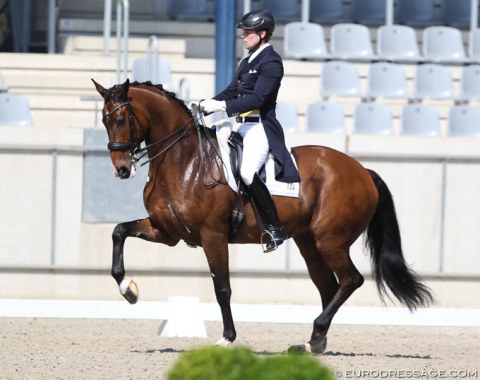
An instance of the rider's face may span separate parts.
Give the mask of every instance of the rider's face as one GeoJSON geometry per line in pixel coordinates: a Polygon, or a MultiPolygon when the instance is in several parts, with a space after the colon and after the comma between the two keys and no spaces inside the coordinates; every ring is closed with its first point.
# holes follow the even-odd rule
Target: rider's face
{"type": "Polygon", "coordinates": [[[243,32],[241,36],[243,40],[244,46],[247,50],[251,50],[256,47],[260,40],[260,36],[264,37],[265,31],[255,32],[257,31],[249,30],[243,30],[243,32]]]}

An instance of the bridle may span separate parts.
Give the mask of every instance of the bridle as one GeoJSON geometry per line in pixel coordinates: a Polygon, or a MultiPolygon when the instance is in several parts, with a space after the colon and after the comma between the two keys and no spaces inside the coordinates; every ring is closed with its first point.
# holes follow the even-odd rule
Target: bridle
{"type": "Polygon", "coordinates": [[[140,147],[142,140],[139,136],[134,123],[134,119],[137,121],[143,132],[143,127],[135,114],[132,109],[129,101],[125,101],[117,104],[112,110],[104,114],[103,118],[104,116],[107,126],[109,122],[109,117],[118,110],[127,105],[128,111],[128,116],[130,131],[130,140],[127,142],[110,142],[106,145],[109,151],[119,151],[130,150],[131,155],[133,160],[141,151],[143,149],[140,147]]]}
{"type": "Polygon", "coordinates": [[[121,151],[130,150],[130,154],[132,162],[134,165],[147,154],[149,148],[164,142],[179,134],[179,135],[176,139],[163,149],[152,157],[142,163],[141,166],[145,165],[157,157],[164,153],[184,137],[189,130],[198,123],[194,121],[189,120],[180,127],[170,134],[151,144],[141,147],[141,143],[145,140],[146,136],[145,131],[140,121],[136,115],[129,101],[128,100],[117,104],[111,111],[109,111],[103,115],[108,126],[109,118],[114,112],[127,105],[130,134],[130,140],[127,142],[108,142],[107,147],[110,152],[115,151],[121,151]],[[142,131],[142,137],[138,136],[138,132],[135,126],[135,120],[142,131]]]}
{"type": "MultiPolygon", "coordinates": [[[[103,115],[108,127],[109,118],[113,113],[127,105],[130,134],[130,140],[127,142],[108,142],[107,147],[110,152],[115,151],[119,151],[130,150],[130,156],[133,166],[147,154],[149,148],[162,143],[178,135],[173,141],[153,156],[141,163],[141,167],[150,162],[167,151],[178,142],[185,137],[188,131],[195,127],[199,141],[199,151],[200,155],[201,171],[204,172],[205,154],[205,148],[200,129],[206,129],[203,113],[199,110],[198,105],[192,107],[192,117],[180,127],[168,135],[157,141],[141,148],[141,143],[145,140],[146,136],[145,130],[135,113],[129,101],[119,102],[111,111],[103,115]],[[141,128],[143,137],[139,137],[135,124],[135,120],[141,128]]],[[[216,156],[224,167],[225,164],[219,150],[217,150],[208,133],[204,133],[216,156]]],[[[214,186],[219,183],[224,183],[221,179],[212,177],[214,182],[204,184],[209,187],[214,186]]]]}

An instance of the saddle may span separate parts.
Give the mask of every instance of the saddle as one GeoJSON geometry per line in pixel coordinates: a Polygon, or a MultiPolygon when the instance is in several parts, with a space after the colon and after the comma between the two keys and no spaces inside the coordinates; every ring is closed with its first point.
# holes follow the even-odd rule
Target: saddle
{"type": "Polygon", "coordinates": [[[230,159],[232,171],[235,180],[238,185],[237,200],[235,209],[233,210],[230,218],[229,239],[232,239],[238,232],[245,217],[245,213],[243,211],[243,206],[241,203],[241,195],[243,184],[240,173],[243,155],[243,137],[237,132],[232,131],[227,141],[230,148],[230,159]]]}
{"type": "MultiPolygon", "coordinates": [[[[245,215],[243,211],[243,205],[241,202],[241,194],[247,194],[243,189],[244,184],[243,183],[240,172],[243,156],[243,137],[238,132],[232,131],[227,141],[230,148],[230,160],[232,173],[234,177],[238,187],[236,206],[231,215],[230,220],[229,239],[233,238],[238,232],[244,219],[245,215]]],[[[258,173],[263,182],[265,182],[266,175],[265,170],[265,166],[264,164],[258,173]]]]}

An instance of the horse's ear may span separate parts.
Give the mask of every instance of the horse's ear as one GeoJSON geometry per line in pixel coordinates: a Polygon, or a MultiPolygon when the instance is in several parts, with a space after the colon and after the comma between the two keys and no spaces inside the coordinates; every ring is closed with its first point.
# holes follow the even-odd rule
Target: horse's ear
{"type": "Polygon", "coordinates": [[[93,79],[91,79],[94,84],[96,88],[96,89],[102,97],[104,99],[107,92],[107,91],[103,86],[98,83],[93,79]]]}
{"type": "Polygon", "coordinates": [[[130,83],[128,77],[125,82],[121,85],[121,88],[118,94],[118,97],[122,99],[128,99],[128,95],[129,85],[130,83]]]}

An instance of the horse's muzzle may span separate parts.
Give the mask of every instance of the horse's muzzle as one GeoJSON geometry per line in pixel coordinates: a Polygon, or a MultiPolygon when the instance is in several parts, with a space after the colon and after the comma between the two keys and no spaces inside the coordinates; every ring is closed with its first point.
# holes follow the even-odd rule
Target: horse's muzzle
{"type": "Polygon", "coordinates": [[[118,177],[122,179],[126,179],[130,177],[131,172],[129,168],[123,166],[118,170],[117,171],[118,177]]]}

